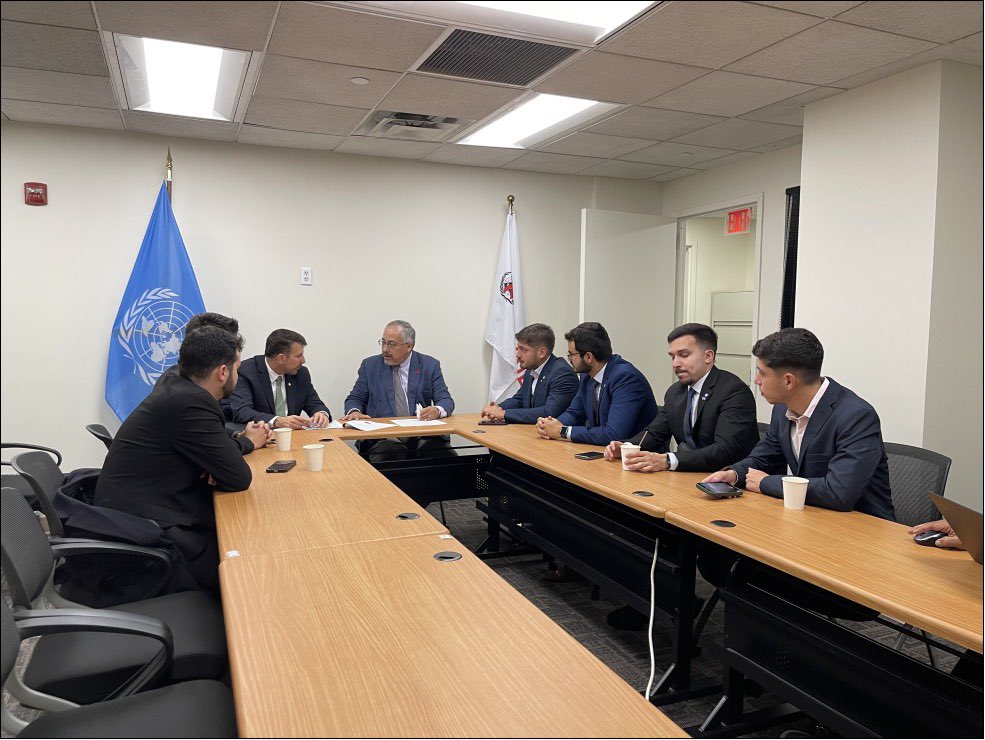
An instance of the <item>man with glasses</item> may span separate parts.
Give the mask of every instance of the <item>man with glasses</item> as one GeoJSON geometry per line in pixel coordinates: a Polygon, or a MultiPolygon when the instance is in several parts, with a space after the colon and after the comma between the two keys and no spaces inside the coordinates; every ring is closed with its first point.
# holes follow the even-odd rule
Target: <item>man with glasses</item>
{"type": "MultiPolygon", "coordinates": [[[[344,403],[345,414],[340,421],[387,417],[417,416],[422,420],[434,420],[446,417],[454,411],[454,402],[444,381],[439,361],[432,357],[414,351],[416,332],[409,322],[396,320],[387,324],[379,341],[382,353],[366,358],[360,365],[355,383],[344,403]],[[422,409],[417,413],[418,404],[422,409]]],[[[448,437],[440,437],[362,440],[358,448],[372,460],[407,456],[426,447],[447,446],[448,437]]]]}

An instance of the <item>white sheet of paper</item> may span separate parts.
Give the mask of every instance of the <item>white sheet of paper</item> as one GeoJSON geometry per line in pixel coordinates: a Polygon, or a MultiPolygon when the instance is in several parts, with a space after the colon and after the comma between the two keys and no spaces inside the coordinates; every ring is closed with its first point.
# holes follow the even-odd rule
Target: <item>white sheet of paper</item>
{"type": "Polygon", "coordinates": [[[394,426],[394,424],[376,422],[365,420],[355,420],[346,422],[344,426],[362,431],[371,431],[394,426]]]}
{"type": "Polygon", "coordinates": [[[333,421],[323,427],[306,426],[302,428],[305,430],[334,429],[339,429],[343,428],[342,423],[337,421],[333,421]]]}
{"type": "Polygon", "coordinates": [[[401,419],[392,419],[393,424],[403,427],[439,426],[441,425],[445,425],[445,422],[438,420],[425,420],[401,418],[401,419]]]}

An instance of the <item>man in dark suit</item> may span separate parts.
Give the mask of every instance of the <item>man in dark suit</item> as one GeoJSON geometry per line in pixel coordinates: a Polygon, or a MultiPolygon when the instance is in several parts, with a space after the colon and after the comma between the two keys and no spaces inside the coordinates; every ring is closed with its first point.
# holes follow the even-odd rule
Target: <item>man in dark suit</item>
{"type": "MultiPolygon", "coordinates": [[[[738,376],[715,367],[718,337],[712,328],[699,323],[689,323],[676,328],[668,336],[668,351],[677,380],[666,392],[663,406],[652,423],[628,442],[641,446],[641,451],[631,453],[626,462],[627,468],[641,472],[674,471],[716,471],[733,461],[745,457],[759,441],[755,400],[750,389],[738,376]],[[672,436],[677,442],[677,452],[666,451],[672,436]]],[[[622,441],[611,441],[605,452],[607,460],[619,460],[622,441]]]]}
{"type": "Polygon", "coordinates": [[[782,476],[792,475],[809,479],[806,504],[841,511],[855,510],[893,521],[895,517],[890,490],[887,456],[881,434],[879,417],[871,405],[833,379],[820,376],[824,350],[815,335],[805,329],[787,328],[759,340],[752,351],[757,359],[756,382],[766,400],[774,405],[771,423],[766,435],[746,458],[708,477],[705,481],[725,481],[748,490],[779,498],[783,496],[782,476]]]}
{"type": "MultiPolygon", "coordinates": [[[[414,328],[406,321],[396,320],[387,324],[379,341],[382,353],[364,359],[358,369],[356,382],[344,402],[345,415],[339,421],[387,417],[399,417],[416,415],[422,420],[436,420],[450,415],[454,409],[454,403],[443,377],[439,360],[414,351],[417,336],[414,328]]],[[[381,439],[377,440],[361,440],[358,445],[360,452],[374,462],[410,456],[416,452],[426,451],[439,454],[455,454],[448,447],[448,436],[381,439]]]]}
{"type": "Polygon", "coordinates": [[[219,401],[235,389],[243,339],[215,326],[204,326],[186,334],[179,352],[178,372],[164,375],[151,393],[123,423],[108,452],[96,486],[93,503],[153,520],[161,527],[166,538],[177,546],[195,580],[204,588],[218,591],[218,561],[212,493],[214,486],[222,490],[236,491],[248,488],[253,476],[242,456],[265,444],[270,432],[261,425],[248,425],[240,437],[233,439],[227,434],[219,401]]]}
{"type": "Polygon", "coordinates": [[[511,423],[534,424],[538,418],[559,415],[567,409],[578,390],[578,380],[571,366],[554,355],[555,337],[553,330],[547,324],[537,323],[523,328],[516,335],[516,359],[525,372],[521,386],[514,396],[498,404],[490,402],[482,410],[481,415],[485,418],[511,423]]]}
{"type": "Polygon", "coordinates": [[[566,333],[565,338],[568,342],[568,358],[575,372],[583,374],[579,389],[568,409],[557,418],[549,416],[537,419],[537,430],[541,437],[547,439],[560,439],[589,444],[604,445],[615,439],[627,439],[643,429],[656,415],[657,405],[648,381],[632,364],[612,352],[610,339],[604,327],[596,322],[585,322],[566,333]]]}
{"type": "Polygon", "coordinates": [[[230,421],[241,423],[261,420],[274,428],[300,429],[307,426],[324,427],[331,421],[331,414],[314,389],[308,369],[304,367],[306,340],[301,334],[287,329],[277,329],[267,337],[264,355],[258,355],[243,362],[239,374],[239,381],[225,408],[230,421]],[[301,416],[302,411],[308,415],[307,419],[301,416]]]}

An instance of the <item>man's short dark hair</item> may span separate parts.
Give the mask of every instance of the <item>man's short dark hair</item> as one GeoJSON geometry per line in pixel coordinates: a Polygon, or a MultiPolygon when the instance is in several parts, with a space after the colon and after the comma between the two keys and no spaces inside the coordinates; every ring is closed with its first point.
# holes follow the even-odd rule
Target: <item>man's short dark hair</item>
{"type": "Polygon", "coordinates": [[[574,343],[576,351],[581,354],[592,353],[596,360],[603,362],[608,360],[612,355],[611,341],[604,327],[599,322],[585,322],[573,328],[565,334],[565,339],[574,343]]]}
{"type": "Polygon", "coordinates": [[[200,380],[208,377],[215,368],[224,365],[233,366],[239,353],[243,349],[243,338],[238,334],[233,334],[215,326],[202,326],[186,334],[180,347],[178,368],[181,375],[192,380],[200,380]]]}
{"type": "Polygon", "coordinates": [[[525,327],[515,334],[516,341],[527,345],[533,348],[546,347],[549,352],[553,352],[555,345],[555,335],[551,327],[542,323],[535,323],[525,327]]]}
{"type": "Polygon", "coordinates": [[[785,328],[757,341],[751,353],[771,369],[795,373],[802,382],[809,384],[817,381],[820,377],[824,353],[822,345],[813,333],[804,328],[785,328]]]}
{"type": "Polygon", "coordinates": [[[286,329],[276,329],[267,337],[265,347],[265,357],[272,358],[280,354],[289,354],[291,348],[294,343],[298,343],[304,347],[307,343],[304,337],[297,332],[286,329]]]}
{"type": "Polygon", "coordinates": [[[235,319],[218,313],[210,312],[205,312],[193,316],[188,322],[184,330],[186,335],[195,329],[205,326],[216,326],[232,334],[239,334],[239,322],[235,319]]]}
{"type": "Polygon", "coordinates": [[[697,344],[703,349],[711,349],[717,353],[718,339],[717,333],[710,327],[706,325],[698,323],[687,323],[678,327],[671,331],[667,338],[668,344],[684,336],[693,336],[697,344]]]}

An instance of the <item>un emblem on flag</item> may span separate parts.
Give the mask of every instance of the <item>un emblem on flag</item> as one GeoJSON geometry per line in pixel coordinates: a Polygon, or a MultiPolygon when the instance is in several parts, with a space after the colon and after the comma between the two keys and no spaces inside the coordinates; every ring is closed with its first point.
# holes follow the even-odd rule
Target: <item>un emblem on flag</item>
{"type": "Polygon", "coordinates": [[[117,331],[117,340],[126,354],[133,362],[142,379],[147,385],[152,386],[167,368],[177,363],[185,326],[194,313],[178,301],[179,294],[168,288],[155,288],[143,292],[124,314],[117,331]]]}

